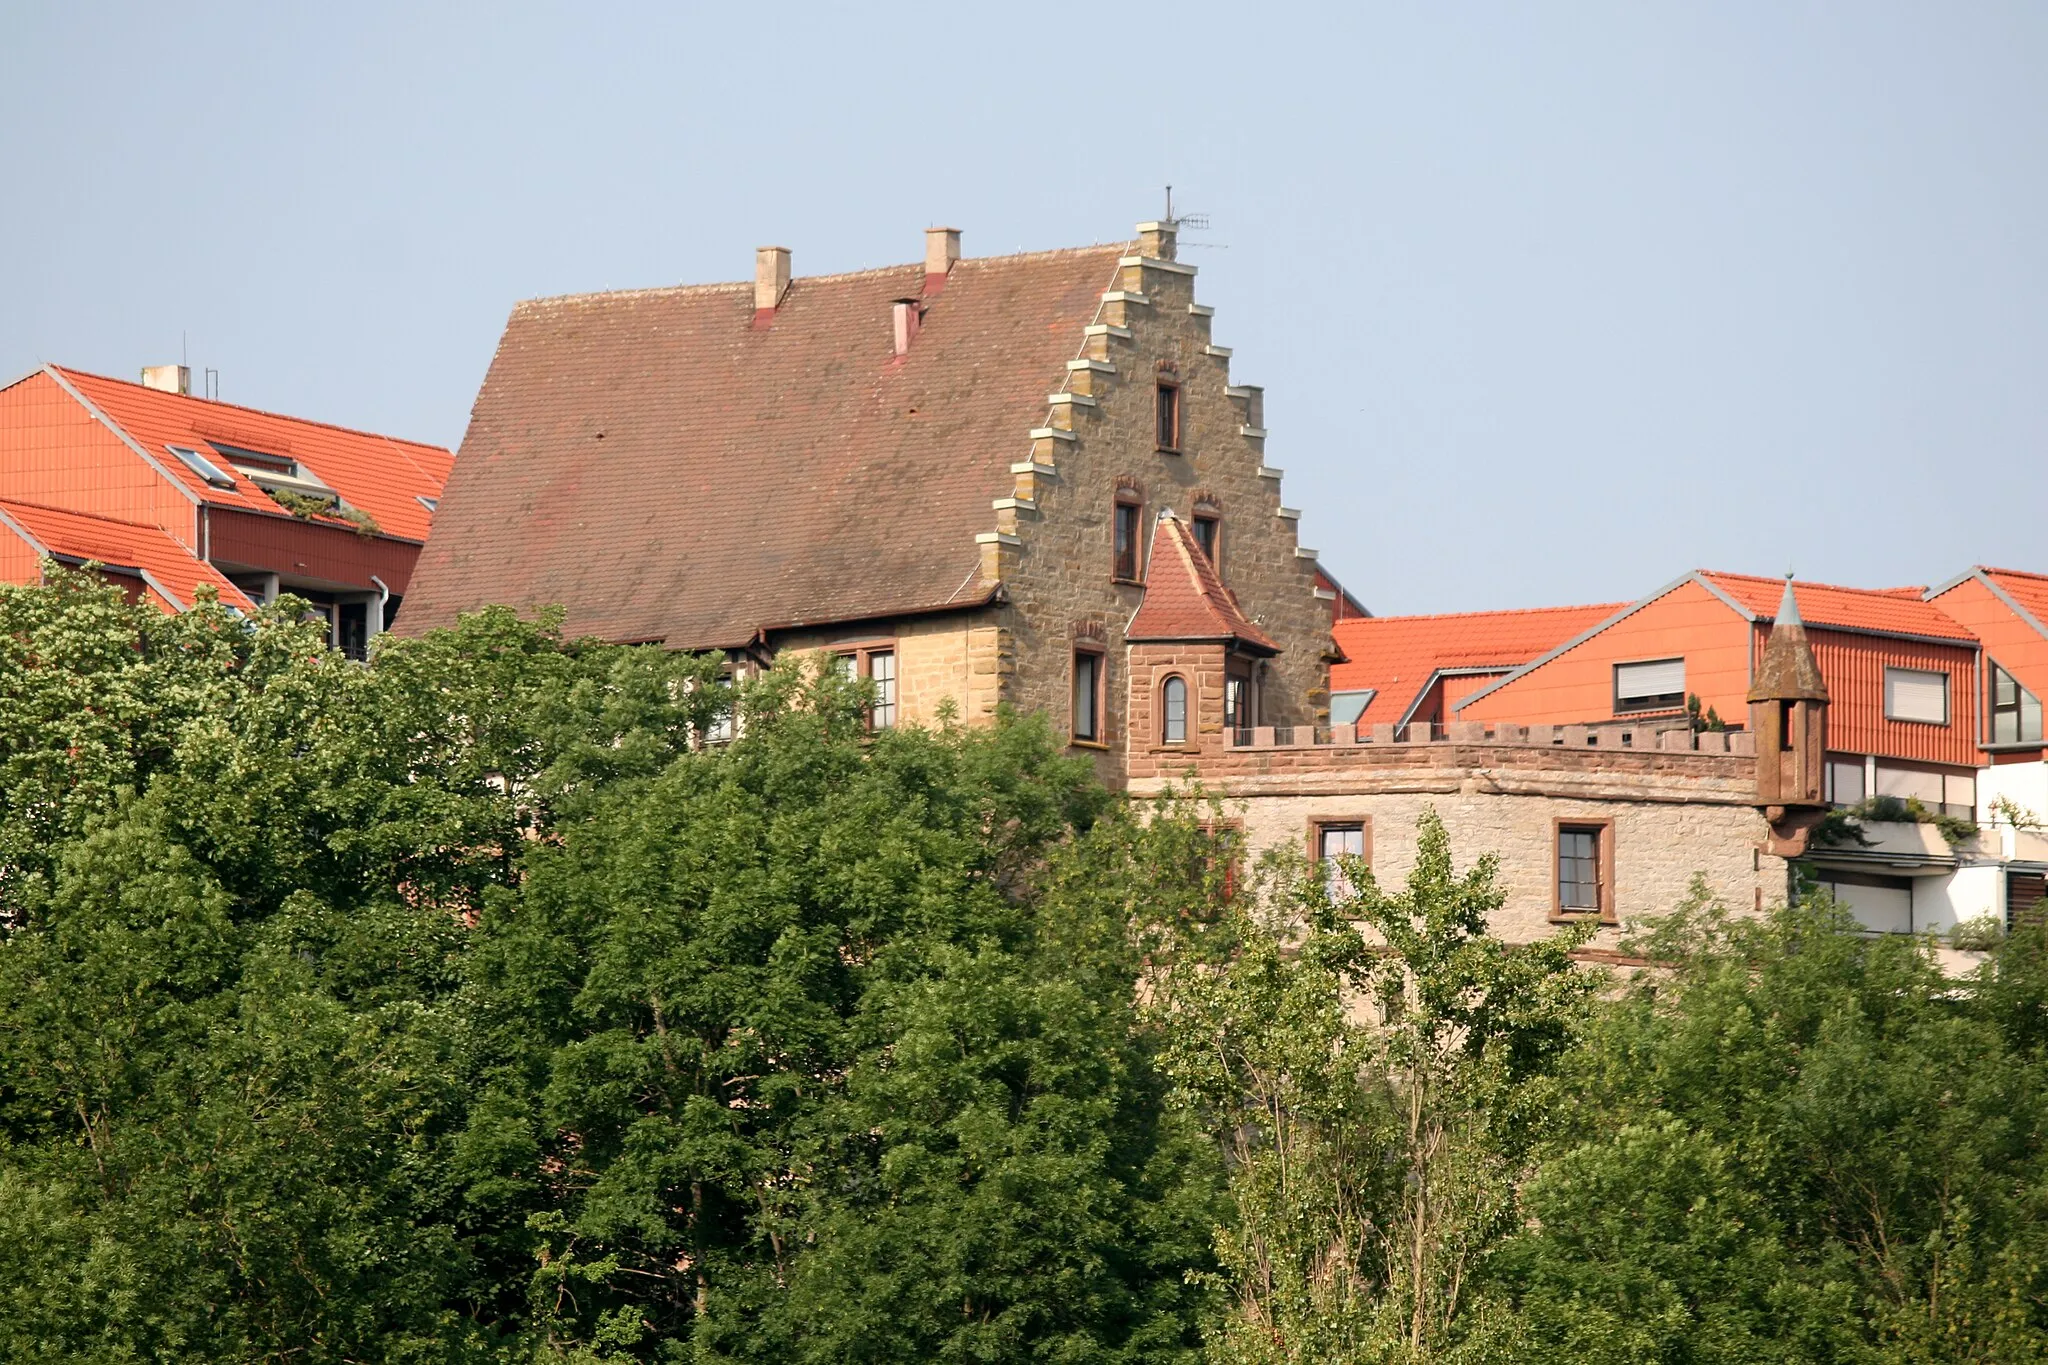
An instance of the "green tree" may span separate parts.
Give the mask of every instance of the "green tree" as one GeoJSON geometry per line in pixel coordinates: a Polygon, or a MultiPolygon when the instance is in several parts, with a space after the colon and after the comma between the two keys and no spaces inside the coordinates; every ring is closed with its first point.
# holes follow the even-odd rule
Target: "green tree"
{"type": "Polygon", "coordinates": [[[1646,974],[1606,1012],[1571,1066],[1563,1128],[1526,1193],[1533,1227],[1506,1259],[1525,1328],[1522,1359],[1587,1361],[2027,1361],[2048,1353],[2048,1195],[2044,1195],[2043,1140],[2048,1133],[2042,1019],[2048,1016],[2048,960],[2040,933],[2020,933],[1970,979],[1944,977],[1928,940],[1863,934],[1824,896],[1761,918],[1731,915],[1700,891],[1642,945],[1666,970],[1646,974]]]}
{"type": "Polygon", "coordinates": [[[1502,901],[1490,855],[1458,875],[1442,822],[1430,811],[1420,822],[1416,865],[1401,892],[1386,892],[1357,859],[1342,867],[1355,894],[1333,904],[1324,881],[1291,857],[1269,861],[1257,895],[1233,910],[1234,944],[1220,959],[1192,956],[1174,972],[1161,1001],[1178,1094],[1224,1147],[1237,1221],[1217,1234],[1221,1284],[1232,1302],[1212,1338],[1212,1358],[1228,1362],[1425,1361],[1484,1343],[1499,1307],[1484,1298],[1493,1255],[1520,1224],[1514,1190],[1549,1108],[1552,1078],[1587,1014],[1598,978],[1571,963],[1579,932],[1511,950],[1485,928],[1502,901]]]}

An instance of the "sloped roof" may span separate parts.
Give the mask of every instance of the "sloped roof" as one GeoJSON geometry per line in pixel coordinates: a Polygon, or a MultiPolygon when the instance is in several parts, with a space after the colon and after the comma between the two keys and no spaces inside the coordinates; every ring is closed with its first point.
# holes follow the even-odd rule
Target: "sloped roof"
{"type": "Polygon", "coordinates": [[[39,554],[95,561],[114,569],[140,570],[161,605],[175,612],[191,608],[201,584],[212,586],[222,603],[248,612],[255,609],[244,594],[208,563],[197,558],[162,530],[153,527],[9,500],[0,500],[0,524],[24,537],[39,554]]]}
{"type": "Polygon", "coordinates": [[[1127,641],[1235,641],[1271,655],[1282,652],[1279,646],[1243,613],[1233,593],[1223,583],[1193,535],[1191,527],[1169,512],[1162,512],[1156,525],[1143,600],[1124,632],[1127,641]]]}
{"type": "MultiPolygon", "coordinates": [[[[1794,583],[1799,612],[1808,626],[1973,642],[1971,633],[1924,599],[1924,587],[1865,589],[1799,581],[1794,583]]],[[[1734,601],[1754,619],[1770,619],[1776,611],[1787,580],[1702,570],[1696,576],[1734,601]]]]}
{"type": "Polygon", "coordinates": [[[285,516],[276,501],[239,475],[233,488],[216,488],[168,453],[166,446],[185,445],[221,465],[208,446],[216,443],[294,459],[340,495],[346,504],[369,512],[384,536],[424,542],[433,516],[417,499],[439,497],[453,461],[452,453],[443,448],[221,402],[152,389],[134,383],[51,365],[46,370],[87,400],[191,493],[208,504],[285,516]]]}
{"type": "Polygon", "coordinates": [[[1331,691],[1375,691],[1375,695],[1359,719],[1360,724],[1398,721],[1438,672],[1449,669],[1510,671],[1614,614],[1625,604],[1598,604],[1503,611],[1347,619],[1333,625],[1333,635],[1348,661],[1332,666],[1331,691]]]}
{"type": "Polygon", "coordinates": [[[1793,582],[1786,579],[1761,660],[1746,698],[1752,702],[1808,699],[1825,702],[1830,698],[1816,657],[1807,638],[1793,582]]]}
{"type": "Polygon", "coordinates": [[[742,645],[764,629],[939,610],[987,600],[975,535],[996,529],[991,501],[1012,491],[1010,465],[1028,455],[1028,431],[1040,425],[1126,248],[1111,246],[959,261],[929,305],[907,356],[894,356],[891,303],[922,295],[923,264],[793,280],[767,327],[756,329],[752,284],[681,287],[529,301],[512,310],[399,622],[405,632],[434,628],[486,603],[565,606],[567,632],[693,648],[742,645]]]}
{"type": "Polygon", "coordinates": [[[1980,573],[2000,589],[2030,617],[2035,629],[2048,636],[2048,576],[2017,570],[1984,567],[1980,573]]]}

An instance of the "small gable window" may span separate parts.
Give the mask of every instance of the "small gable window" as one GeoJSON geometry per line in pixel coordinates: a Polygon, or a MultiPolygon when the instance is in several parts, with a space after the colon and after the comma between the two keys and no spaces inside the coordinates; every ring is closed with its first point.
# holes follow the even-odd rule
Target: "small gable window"
{"type": "Polygon", "coordinates": [[[1162,688],[1162,715],[1161,738],[1164,744],[1183,744],[1187,742],[1187,686],[1184,679],[1177,675],[1167,678],[1162,688]]]}
{"type": "Polygon", "coordinates": [[[1180,388],[1178,383],[1162,380],[1156,384],[1156,443],[1159,451],[1178,452],[1181,447],[1181,421],[1180,388]]]}
{"type": "Polygon", "coordinates": [[[1119,498],[1114,507],[1114,543],[1113,578],[1125,582],[1137,582],[1140,578],[1139,537],[1140,531],[1140,506],[1134,501],[1119,498]]]}
{"type": "Polygon", "coordinates": [[[1994,662],[1990,665],[1990,693],[1991,743],[2037,742],[2043,738],[2043,716],[2041,703],[2035,695],[2020,685],[2011,674],[1994,662]]]}
{"type": "Polygon", "coordinates": [[[1333,725],[1355,725],[1371,703],[1376,693],[1376,688],[1352,691],[1339,691],[1331,693],[1331,721],[1333,725]]]}
{"type": "Polygon", "coordinates": [[[1614,708],[1616,714],[1679,709],[1685,705],[1685,675],[1684,658],[1667,659],[1614,664],[1614,708]]]}
{"type": "Polygon", "coordinates": [[[1191,526],[1194,537],[1210,563],[1220,571],[1220,517],[1214,514],[1198,512],[1193,516],[1191,526]]]}

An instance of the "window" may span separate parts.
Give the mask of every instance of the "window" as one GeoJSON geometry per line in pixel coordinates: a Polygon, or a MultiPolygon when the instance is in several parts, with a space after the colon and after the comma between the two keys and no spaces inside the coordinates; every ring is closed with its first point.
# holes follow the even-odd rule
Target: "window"
{"type": "Polygon", "coordinates": [[[176,445],[169,445],[165,448],[190,470],[211,486],[226,489],[233,488],[235,482],[233,478],[210,460],[192,448],[176,445]]]}
{"type": "Polygon", "coordinates": [[[1170,452],[1179,452],[1181,438],[1180,391],[1177,383],[1161,381],[1156,385],[1156,443],[1159,450],[1170,452]]]}
{"type": "Polygon", "coordinates": [[[1248,730],[1257,724],[1253,681],[1248,675],[1230,674],[1225,679],[1225,726],[1234,730],[1248,730]]]}
{"type": "Polygon", "coordinates": [[[426,510],[431,514],[437,511],[438,503],[438,498],[424,495],[415,495],[415,500],[426,510]]]}
{"type": "Polygon", "coordinates": [[[1312,822],[1310,848],[1312,859],[1319,865],[1325,890],[1333,901],[1347,900],[1355,896],[1355,888],[1340,861],[1344,856],[1365,860],[1369,855],[1368,831],[1370,822],[1362,817],[1355,819],[1318,819],[1312,822]]]}
{"type": "Polygon", "coordinates": [[[2041,703],[2036,696],[2020,685],[2012,675],[1994,662],[1990,666],[1990,706],[1991,726],[1990,741],[1995,744],[2040,741],[2043,737],[2043,723],[2041,703]]]}
{"type": "Polygon", "coordinates": [[[1866,797],[1866,780],[1865,761],[1860,757],[1845,757],[1831,755],[1826,762],[1827,799],[1835,805],[1855,805],[1866,797]]]}
{"type": "Polygon", "coordinates": [[[1100,743],[1103,737],[1102,708],[1105,656],[1095,649],[1076,649],[1073,658],[1071,723],[1072,741],[1083,743],[1100,743]]]}
{"type": "Polygon", "coordinates": [[[1220,570],[1219,548],[1220,518],[1211,514],[1197,513],[1192,520],[1192,531],[1206,558],[1220,570]]]}
{"type": "Polygon", "coordinates": [[[875,729],[892,728],[896,718],[897,682],[895,656],[891,646],[863,648],[835,655],[833,667],[841,679],[849,682],[865,677],[874,683],[875,699],[869,713],[869,725],[875,729]]]}
{"type": "Polygon", "coordinates": [[[1139,536],[1140,506],[1135,502],[1120,500],[1114,505],[1114,547],[1113,578],[1128,582],[1138,582],[1140,577],[1139,536]]]}
{"type": "Polygon", "coordinates": [[[1161,740],[1166,744],[1184,744],[1187,739],[1187,686],[1184,679],[1178,676],[1167,678],[1161,690],[1162,704],[1161,740]]]}
{"type": "Polygon", "coordinates": [[[1331,720],[1333,725],[1355,725],[1376,696],[1376,688],[1354,691],[1340,691],[1331,693],[1331,720]]]}
{"type": "Polygon", "coordinates": [[[868,656],[869,676],[875,685],[876,699],[870,715],[872,726],[877,729],[892,728],[896,717],[896,681],[895,660],[893,650],[871,652],[868,656]]]}
{"type": "Polygon", "coordinates": [[[1614,669],[1614,708],[1616,714],[1661,710],[1680,710],[1685,704],[1685,677],[1684,662],[1682,658],[1615,664],[1614,669]]]}
{"type": "Polygon", "coordinates": [[[1886,667],[1884,689],[1885,717],[1890,720],[1947,725],[1949,718],[1948,695],[1949,674],[1939,671],[1886,667]]]}
{"type": "Polygon", "coordinates": [[[1605,821],[1570,822],[1558,821],[1556,827],[1556,894],[1554,914],[1557,918],[1595,915],[1611,923],[1615,919],[1612,886],[1612,824],[1605,821]]]}

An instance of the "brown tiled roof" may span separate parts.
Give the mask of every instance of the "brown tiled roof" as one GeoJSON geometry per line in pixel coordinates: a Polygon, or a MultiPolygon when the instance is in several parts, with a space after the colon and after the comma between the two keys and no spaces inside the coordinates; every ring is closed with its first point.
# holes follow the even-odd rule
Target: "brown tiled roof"
{"type": "Polygon", "coordinates": [[[478,399],[399,622],[408,633],[433,628],[483,604],[566,607],[568,633],[696,648],[742,645],[762,629],[899,615],[985,601],[976,534],[995,530],[991,501],[1011,492],[1010,464],[1029,456],[1028,430],[1045,424],[1046,396],[1060,387],[1125,248],[1114,246],[957,261],[905,357],[893,355],[892,301],[921,295],[923,264],[793,281],[767,329],[755,329],[751,284],[672,288],[531,301],[515,307],[478,399]]]}
{"type": "Polygon", "coordinates": [[[1223,583],[1186,523],[1167,512],[1160,516],[1154,536],[1143,600],[1124,633],[1128,641],[1234,640],[1268,653],[1280,653],[1280,647],[1243,613],[1235,597],[1223,583]]]}

